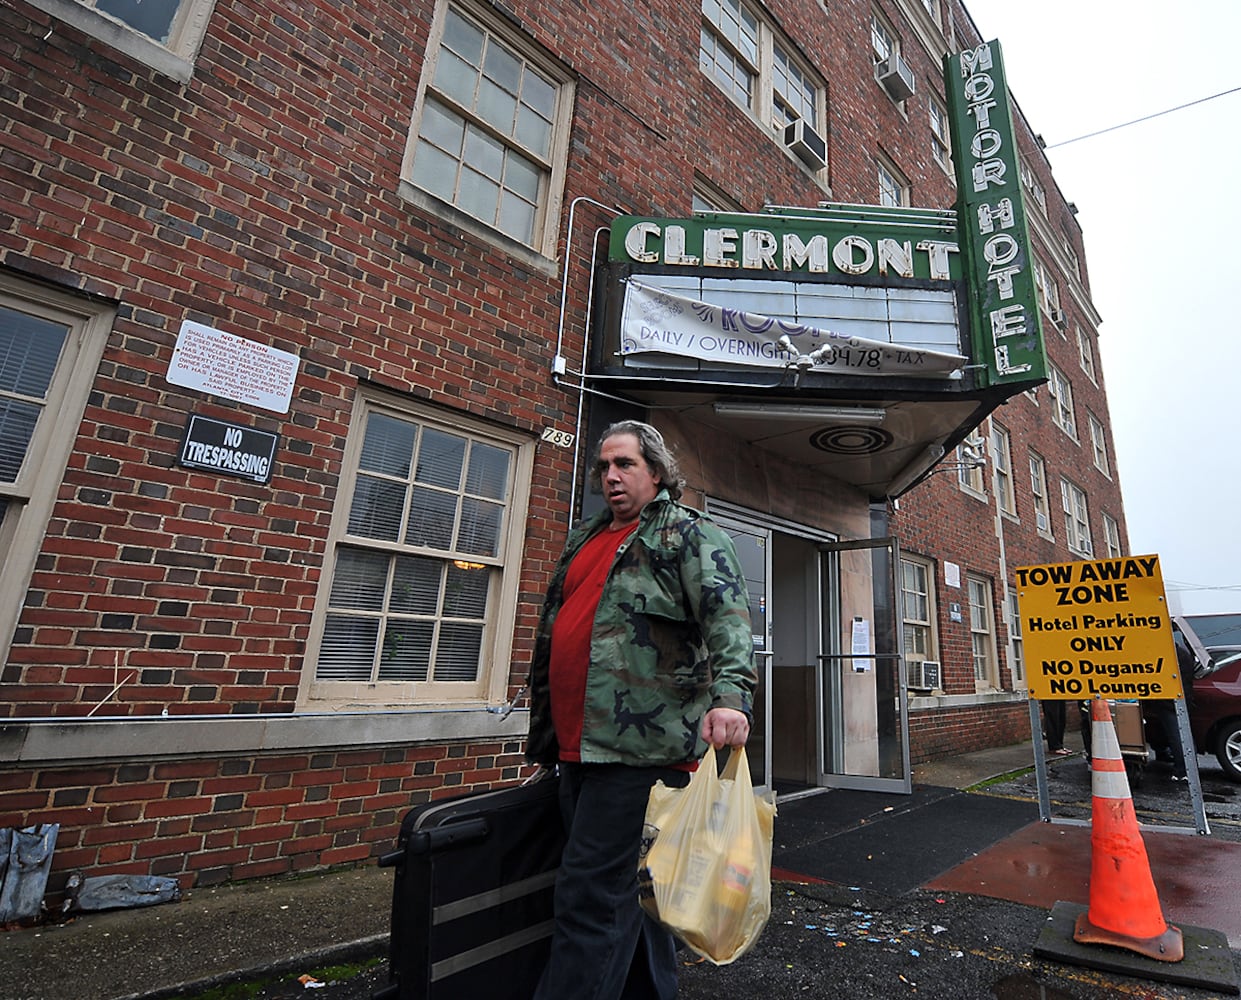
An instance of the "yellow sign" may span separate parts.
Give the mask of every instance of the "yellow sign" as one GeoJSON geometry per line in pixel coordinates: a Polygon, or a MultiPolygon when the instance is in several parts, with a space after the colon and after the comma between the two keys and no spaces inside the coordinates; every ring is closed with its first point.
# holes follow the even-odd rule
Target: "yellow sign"
{"type": "Polygon", "coordinates": [[[1151,700],[1182,697],[1182,687],[1158,557],[1157,555],[1020,567],[1015,570],[1030,697],[1047,700],[1095,698],[1151,700]]]}

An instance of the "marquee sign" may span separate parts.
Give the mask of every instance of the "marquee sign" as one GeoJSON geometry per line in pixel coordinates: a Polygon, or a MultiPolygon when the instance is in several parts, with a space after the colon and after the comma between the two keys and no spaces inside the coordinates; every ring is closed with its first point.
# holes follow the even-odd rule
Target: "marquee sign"
{"type": "Polygon", "coordinates": [[[974,350],[987,383],[1038,382],[1046,377],[1046,364],[1008,91],[998,41],[993,41],[945,58],[945,79],[958,190],[958,211],[962,249],[968,274],[974,350]]]}

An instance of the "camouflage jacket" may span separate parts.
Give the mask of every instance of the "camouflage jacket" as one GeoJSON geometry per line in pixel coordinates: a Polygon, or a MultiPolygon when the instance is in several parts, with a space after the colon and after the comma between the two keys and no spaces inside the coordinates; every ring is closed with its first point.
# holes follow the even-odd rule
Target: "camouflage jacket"
{"type": "MultiPolygon", "coordinates": [[[[642,511],[638,528],[622,543],[606,580],[593,623],[581,746],[582,762],[663,765],[698,759],[706,751],[698,730],[708,709],[722,706],[751,714],[756,679],[747,590],[731,538],[703,513],[676,502],[663,489],[642,511]]],[[[572,530],[550,585],[537,634],[530,679],[531,705],[527,755],[532,762],[554,765],[559,753],[550,713],[549,669],[552,626],[563,600],[563,585],[568,566],[585,541],[610,521],[612,512],[605,510],[572,530]]]]}

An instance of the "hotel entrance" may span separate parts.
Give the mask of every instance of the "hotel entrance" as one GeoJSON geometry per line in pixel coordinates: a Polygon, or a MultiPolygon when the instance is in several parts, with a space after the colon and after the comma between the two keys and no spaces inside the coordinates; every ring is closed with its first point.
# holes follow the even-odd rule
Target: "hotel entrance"
{"type": "Polygon", "coordinates": [[[900,564],[895,542],[889,539],[840,542],[801,526],[770,521],[754,513],[712,502],[710,512],[734,540],[749,591],[754,647],[759,674],[748,754],[755,784],[771,785],[785,796],[821,787],[845,787],[908,793],[911,789],[907,727],[895,610],[893,567],[900,564]]]}

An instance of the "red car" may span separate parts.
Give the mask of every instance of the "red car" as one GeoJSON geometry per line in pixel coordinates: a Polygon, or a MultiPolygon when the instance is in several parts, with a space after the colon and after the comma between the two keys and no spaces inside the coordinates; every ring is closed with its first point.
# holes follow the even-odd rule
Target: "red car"
{"type": "Polygon", "coordinates": [[[1227,778],[1241,784],[1241,642],[1237,642],[1237,629],[1226,627],[1237,620],[1238,616],[1224,616],[1192,616],[1177,619],[1177,624],[1188,626],[1197,642],[1193,644],[1200,663],[1195,673],[1189,707],[1190,726],[1198,753],[1214,753],[1227,778]]]}

